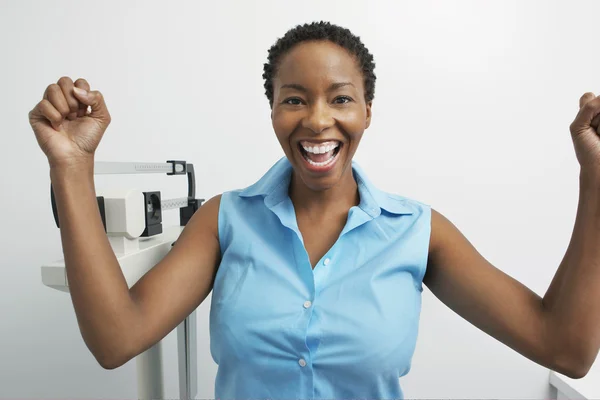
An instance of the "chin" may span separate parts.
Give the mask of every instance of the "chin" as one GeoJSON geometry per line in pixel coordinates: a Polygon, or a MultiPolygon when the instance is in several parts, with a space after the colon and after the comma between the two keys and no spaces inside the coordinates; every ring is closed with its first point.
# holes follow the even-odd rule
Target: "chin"
{"type": "Polygon", "coordinates": [[[303,182],[306,187],[315,192],[320,192],[325,191],[334,187],[340,182],[340,176],[330,176],[326,178],[320,178],[308,177],[303,175],[301,171],[295,170],[299,177],[303,182]]]}

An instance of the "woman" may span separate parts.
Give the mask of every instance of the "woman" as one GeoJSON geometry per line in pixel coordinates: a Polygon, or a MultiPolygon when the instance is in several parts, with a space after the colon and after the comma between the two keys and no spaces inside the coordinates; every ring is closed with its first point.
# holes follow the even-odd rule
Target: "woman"
{"type": "Polygon", "coordinates": [[[471,323],[535,362],[572,377],[583,377],[593,363],[600,345],[600,243],[600,142],[596,133],[600,99],[587,92],[580,100],[580,110],[570,128],[580,168],[580,201],[572,241],[546,295],[542,298],[486,261],[450,221],[426,204],[378,190],[352,158],[370,121],[375,82],[373,58],[358,38],[346,29],[324,22],[294,27],[270,49],[263,75],[274,131],[285,154],[255,185],[211,198],[192,218],[170,253],[129,290],[103,230],[96,203],[93,176],[94,153],[111,119],[100,91],[91,91],[85,79],[62,78],[47,88],[43,99],[28,115],[39,144],[48,158],[56,198],[71,295],[84,341],[103,368],[117,368],[164,337],[213,292],[210,320],[211,352],[218,365],[215,398],[402,398],[399,377],[408,372],[416,341],[423,282],[440,300],[471,323]]]}

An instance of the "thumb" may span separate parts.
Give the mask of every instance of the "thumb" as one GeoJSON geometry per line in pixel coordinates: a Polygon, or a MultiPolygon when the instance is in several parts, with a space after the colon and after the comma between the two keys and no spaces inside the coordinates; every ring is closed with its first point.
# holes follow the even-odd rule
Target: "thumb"
{"type": "Polygon", "coordinates": [[[100,120],[106,123],[110,123],[110,115],[106,106],[102,93],[98,91],[87,91],[81,88],[73,87],[73,91],[76,98],[81,102],[87,106],[91,106],[91,112],[88,116],[95,119],[100,120]]]}

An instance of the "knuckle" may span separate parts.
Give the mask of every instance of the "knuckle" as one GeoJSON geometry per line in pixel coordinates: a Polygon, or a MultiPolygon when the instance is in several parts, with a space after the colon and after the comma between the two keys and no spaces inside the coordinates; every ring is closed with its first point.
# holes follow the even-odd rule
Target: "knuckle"
{"type": "Polygon", "coordinates": [[[57,113],[52,105],[49,101],[44,99],[39,105],[40,114],[52,121],[56,121],[60,119],[60,115],[57,115],[57,113]]]}
{"type": "Polygon", "coordinates": [[[591,101],[587,101],[583,106],[582,108],[585,110],[589,110],[594,107],[593,106],[593,105],[591,101]]]}
{"type": "Polygon", "coordinates": [[[79,107],[79,102],[74,98],[72,96],[67,96],[67,102],[70,114],[78,111],[79,107]]]}
{"type": "Polygon", "coordinates": [[[59,85],[55,83],[53,83],[49,85],[47,89],[49,93],[56,93],[57,91],[61,91],[61,89],[59,85]]]}
{"type": "Polygon", "coordinates": [[[71,112],[69,107],[67,106],[69,105],[61,104],[55,107],[61,115],[63,117],[65,117],[71,112]]]}
{"type": "Polygon", "coordinates": [[[589,104],[591,100],[595,97],[592,92],[586,92],[580,97],[579,101],[579,105],[582,110],[586,105],[588,105],[589,104]]]}
{"type": "Polygon", "coordinates": [[[572,132],[574,132],[578,130],[579,124],[577,121],[573,121],[569,126],[569,130],[572,132]]]}
{"type": "Polygon", "coordinates": [[[62,76],[57,82],[57,84],[61,85],[62,84],[71,84],[72,82],[71,78],[67,76],[62,76]]]}
{"type": "Polygon", "coordinates": [[[42,111],[42,113],[46,112],[50,105],[50,103],[48,100],[44,99],[37,104],[37,106],[41,113],[42,111]]]}
{"type": "Polygon", "coordinates": [[[78,85],[83,85],[89,87],[89,85],[86,79],[82,78],[78,78],[74,83],[74,84],[80,86],[78,85]]]}
{"type": "Polygon", "coordinates": [[[104,103],[104,98],[103,94],[99,91],[93,91],[89,93],[91,93],[94,100],[94,103],[103,105],[104,103]]]}

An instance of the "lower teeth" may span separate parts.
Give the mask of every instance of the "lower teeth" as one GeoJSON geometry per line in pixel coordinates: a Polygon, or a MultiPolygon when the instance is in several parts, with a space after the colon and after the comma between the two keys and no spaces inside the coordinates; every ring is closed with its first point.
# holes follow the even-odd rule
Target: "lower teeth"
{"type": "Polygon", "coordinates": [[[321,162],[316,162],[311,160],[310,158],[306,157],[305,158],[310,164],[316,166],[321,167],[326,165],[332,162],[335,158],[337,154],[333,153],[335,154],[332,154],[331,158],[325,161],[321,162]]]}

